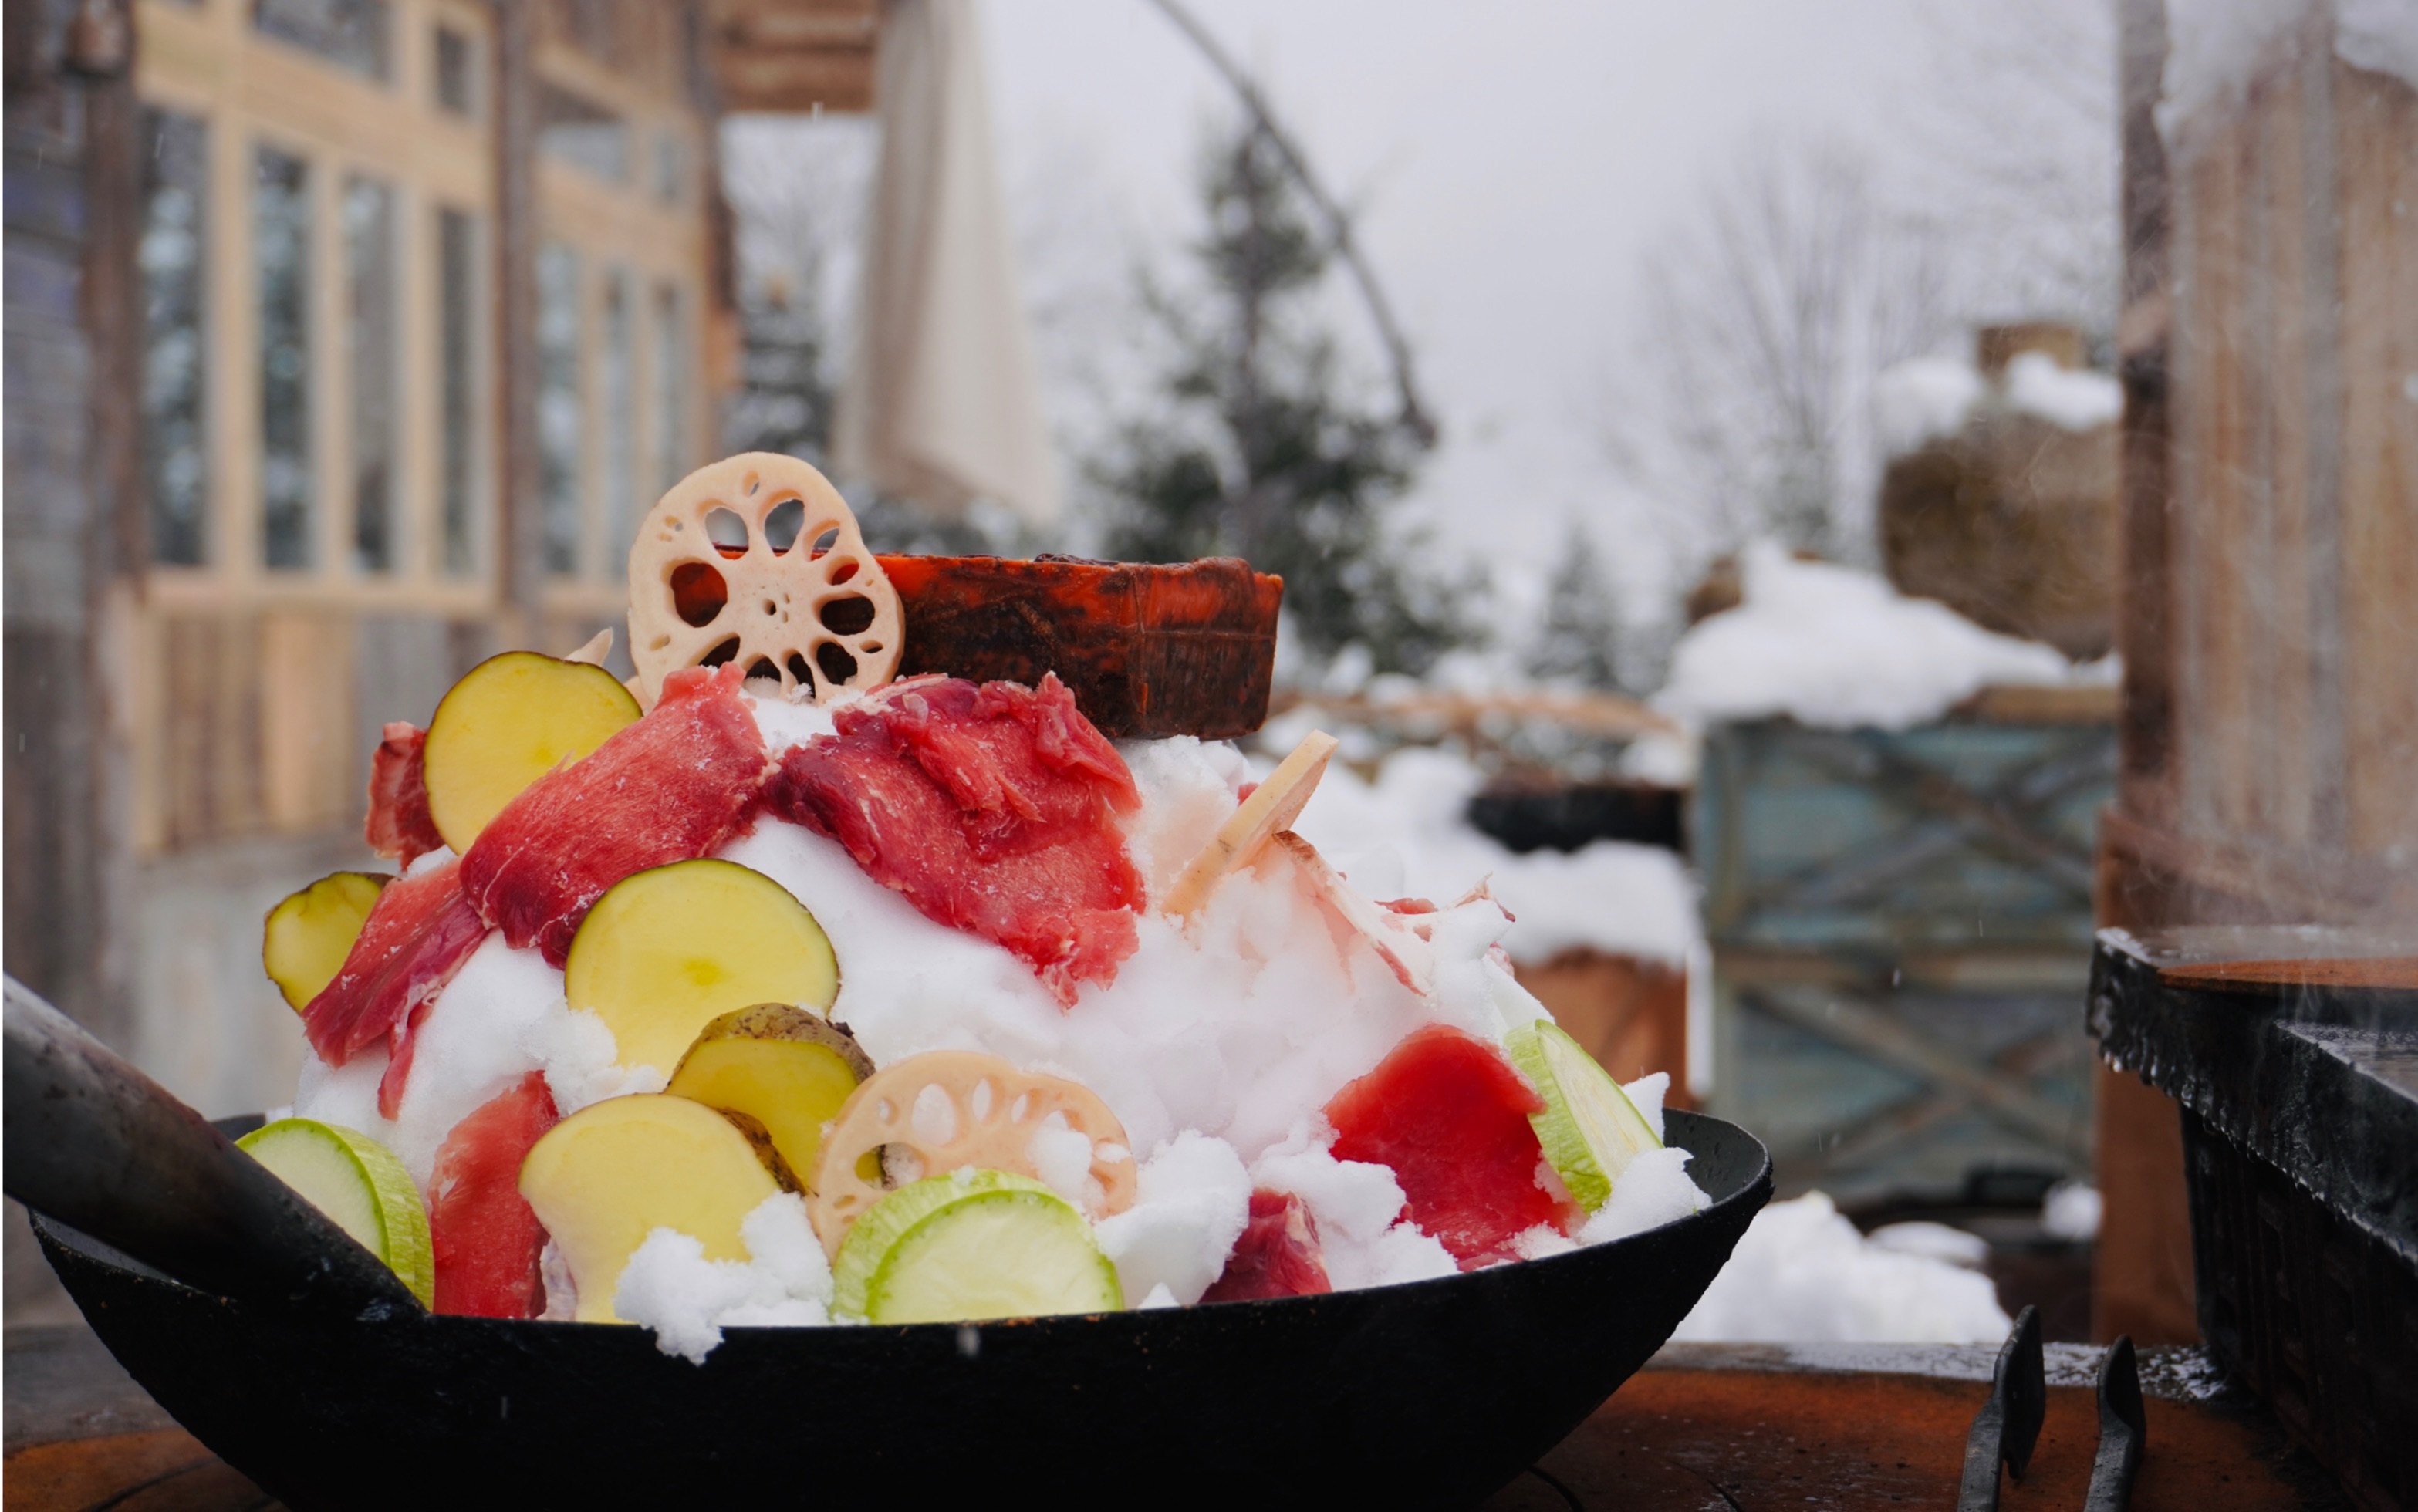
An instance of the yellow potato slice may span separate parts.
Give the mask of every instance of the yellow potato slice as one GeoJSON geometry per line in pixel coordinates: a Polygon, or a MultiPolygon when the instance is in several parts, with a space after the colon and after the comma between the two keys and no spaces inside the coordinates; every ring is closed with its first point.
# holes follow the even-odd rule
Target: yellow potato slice
{"type": "Polygon", "coordinates": [[[424,750],[425,780],[432,816],[441,836],[457,854],[465,853],[485,826],[522,790],[561,764],[581,758],[641,715],[635,698],[602,666],[516,650],[490,658],[463,677],[440,702],[429,725],[424,750]]]}
{"type": "Polygon", "coordinates": [[[299,1013],[336,977],[390,877],[356,872],[339,872],[321,878],[282,900],[265,917],[262,964],[290,1007],[299,1013]]]}
{"type": "Polygon", "coordinates": [[[811,1179],[824,1126],[835,1118],[858,1084],[873,1074],[873,1064],[846,1030],[811,1012],[780,1003],[765,1003],[715,1018],[692,1045],[670,1079],[666,1092],[705,1105],[759,1128],[794,1184],[811,1179]]]}
{"type": "Polygon", "coordinates": [[[582,1322],[619,1322],[613,1298],[630,1258],[656,1227],[667,1227],[698,1240],[708,1260],[745,1261],[750,1256],[739,1230],[749,1212],[780,1190],[742,1134],[720,1114],[688,1099],[657,1094],[612,1098],[590,1106],[554,1126],[531,1148],[521,1168],[518,1187],[559,1248],[578,1291],[575,1318],[582,1322]]]}
{"type": "Polygon", "coordinates": [[[607,891],[583,921],[567,956],[565,988],[572,1008],[597,1014],[616,1036],[619,1065],[676,1069],[699,1034],[724,1015],[764,1002],[826,1011],[838,994],[838,966],[828,939],[808,910],[771,878],[735,863],[704,858],[636,873],[607,891]]]}

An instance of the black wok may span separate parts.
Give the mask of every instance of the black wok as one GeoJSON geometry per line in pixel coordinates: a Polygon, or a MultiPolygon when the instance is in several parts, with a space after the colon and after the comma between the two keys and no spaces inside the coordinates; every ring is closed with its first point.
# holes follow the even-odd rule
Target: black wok
{"type": "Polygon", "coordinates": [[[1314,1297],[974,1325],[733,1330],[701,1367],[660,1353],[641,1328],[402,1314],[356,1319],[301,1306],[228,1301],[171,1281],[59,1223],[37,1220],[44,1251],[104,1343],[158,1401],[213,1450],[297,1511],[479,1505],[578,1508],[644,1506],[1003,1504],[1008,1490],[1068,1494],[1072,1504],[1469,1505],[1509,1479],[1571,1430],[1663,1342],[1708,1285],[1770,1190],[1770,1161],[1759,1141],[1726,1122],[1673,1111],[1668,1137],[1695,1154],[1691,1172],[1716,1200],[1693,1217],[1613,1244],[1435,1281],[1314,1297]]]}

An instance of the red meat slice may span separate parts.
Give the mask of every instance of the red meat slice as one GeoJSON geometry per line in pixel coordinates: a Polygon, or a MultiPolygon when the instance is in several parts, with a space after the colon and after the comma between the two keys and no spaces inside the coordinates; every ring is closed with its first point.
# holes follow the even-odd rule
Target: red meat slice
{"type": "Polygon", "coordinates": [[[412,1033],[438,992],[455,975],[484,937],[487,928],[467,900],[460,884],[461,862],[450,861],[421,876],[395,880],[382,891],[337,976],[305,1007],[305,1032],[318,1057],[329,1066],[343,1065],[362,1049],[385,1037],[391,1058],[379,1088],[380,1111],[391,1119],[397,1110],[410,1062],[412,1033]]]}
{"type": "Polygon", "coordinates": [[[769,767],[759,731],[741,694],[743,672],[737,664],[677,671],[666,679],[661,699],[647,716],[615,734],[587,757],[541,778],[514,798],[484,829],[463,859],[464,889],[482,917],[517,948],[536,943],[549,963],[559,968],[588,910],[609,887],[638,871],[710,855],[737,834],[754,812],[769,767]]]}
{"type": "Polygon", "coordinates": [[[323,1062],[341,1066],[361,1049],[387,1035],[414,1003],[449,979],[461,961],[445,959],[456,952],[436,948],[452,939],[454,922],[465,907],[457,862],[450,862],[421,876],[394,880],[381,892],[338,973],[304,1009],[305,1033],[323,1062]]]}
{"type": "Polygon", "coordinates": [[[516,1320],[537,1317],[545,1307],[540,1262],[547,1234],[517,1186],[520,1169],[529,1149],[559,1119],[542,1073],[532,1072],[514,1087],[482,1106],[456,1124],[436,1153],[429,1193],[429,1221],[435,1270],[435,1312],[516,1320]]]}
{"type": "Polygon", "coordinates": [[[406,722],[393,722],[383,725],[383,741],[374,755],[369,792],[370,805],[365,830],[367,843],[376,854],[393,859],[406,868],[419,857],[445,845],[435,825],[425,785],[424,751],[425,732],[406,722]]]}
{"type": "Polygon", "coordinates": [[[1393,1170],[1406,1196],[1408,1217],[1453,1254],[1463,1271],[1517,1257],[1511,1243],[1516,1234],[1544,1223],[1565,1230],[1583,1214],[1564,1193],[1547,1188],[1543,1152],[1528,1118],[1545,1105],[1494,1047],[1451,1026],[1433,1025],[1408,1035],[1373,1071],[1346,1086],[1325,1107],[1326,1118],[1339,1133],[1331,1151],[1336,1159],[1381,1164],[1393,1170]]]}
{"type": "Polygon", "coordinates": [[[1251,1194],[1248,1221],[1219,1277],[1202,1295],[1201,1302],[1241,1301],[1328,1293],[1332,1289],[1314,1219],[1297,1196],[1259,1189],[1251,1194]]]}
{"type": "Polygon", "coordinates": [[[1036,689],[930,676],[898,683],[835,714],[836,737],[819,737],[788,752],[767,790],[773,812],[839,841],[868,875],[904,895],[927,918],[995,941],[1025,960],[1064,1004],[1072,1005],[1079,983],[1112,983],[1118,965],[1137,948],[1136,922],[1145,893],[1114,819],[1140,804],[1131,775],[1114,749],[1077,709],[1071,695],[1053,674],[1036,689]]]}

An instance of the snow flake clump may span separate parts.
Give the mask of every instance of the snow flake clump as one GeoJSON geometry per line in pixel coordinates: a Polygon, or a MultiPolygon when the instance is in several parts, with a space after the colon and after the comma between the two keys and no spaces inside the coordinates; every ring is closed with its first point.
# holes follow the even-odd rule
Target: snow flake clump
{"type": "Polygon", "coordinates": [[[764,1199],[743,1219],[740,1233],[751,1258],[746,1261],[709,1260],[698,1239],[666,1227],[655,1228],[629,1260],[618,1282],[613,1309],[622,1320],[653,1330],[660,1352],[699,1364],[721,1343],[726,1326],[819,1326],[829,1323],[834,1282],[824,1252],[811,1227],[803,1198],[786,1192],[764,1199]]]}

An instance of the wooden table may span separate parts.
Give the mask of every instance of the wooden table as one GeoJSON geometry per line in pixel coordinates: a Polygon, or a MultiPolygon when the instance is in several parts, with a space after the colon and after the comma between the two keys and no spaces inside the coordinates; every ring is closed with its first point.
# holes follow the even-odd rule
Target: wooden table
{"type": "MultiPolygon", "coordinates": [[[[1951,1507],[1967,1428],[1983,1397],[1995,1350],[1894,1346],[1673,1345],[1533,1469],[1486,1504],[1494,1512],[1560,1512],[1568,1507],[1736,1512],[1762,1509],[1951,1507]]],[[[7,1340],[5,1509],[13,1512],[249,1512],[279,1505],[170,1421],[81,1325],[10,1330],[7,1340]]],[[[2140,1512],[2242,1512],[2347,1507],[2319,1472],[2290,1449],[2257,1407],[2216,1390],[2196,1351],[2145,1355],[2150,1445],[2132,1505],[2140,1512]]],[[[2089,1382],[2098,1352],[2080,1346],[2051,1346],[2047,1421],[2027,1481],[2005,1488],[2006,1512],[2080,1508],[2096,1442],[2095,1402],[2089,1382]]]]}

